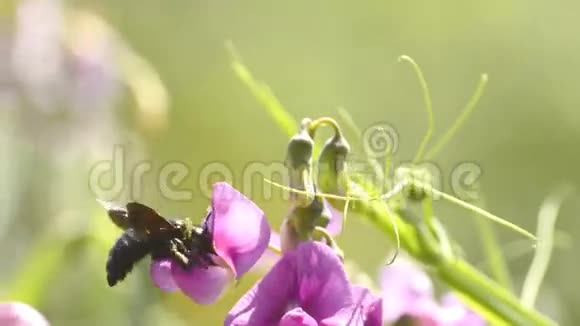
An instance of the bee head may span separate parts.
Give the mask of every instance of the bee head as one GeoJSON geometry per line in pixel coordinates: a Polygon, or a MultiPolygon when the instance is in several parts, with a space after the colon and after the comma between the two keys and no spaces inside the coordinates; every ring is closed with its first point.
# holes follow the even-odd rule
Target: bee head
{"type": "Polygon", "coordinates": [[[200,235],[203,233],[203,229],[200,225],[196,225],[188,218],[184,218],[186,219],[171,220],[171,222],[179,230],[181,234],[183,239],[190,239],[196,236],[196,235],[200,235]]]}

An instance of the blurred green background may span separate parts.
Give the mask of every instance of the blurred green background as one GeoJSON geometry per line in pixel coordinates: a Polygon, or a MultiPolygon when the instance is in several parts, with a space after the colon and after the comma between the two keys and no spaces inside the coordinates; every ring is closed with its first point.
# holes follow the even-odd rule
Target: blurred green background
{"type": "MultiPolygon", "coordinates": [[[[145,262],[119,286],[107,288],[104,267],[108,247],[118,234],[94,200],[97,195],[88,187],[90,171],[99,161],[111,161],[115,144],[123,144],[127,175],[138,161],[152,163],[137,189],[126,176],[122,193],[114,199],[137,198],[167,215],[202,218],[209,200],[201,192],[199,172],[212,161],[227,165],[234,173],[234,185],[241,188],[243,168],[252,162],[282,161],[288,139],[232,71],[224,42],[231,39],[256,77],[267,82],[294,118],[326,116],[337,117],[337,107],[346,107],[361,128],[387,121],[400,134],[396,161],[411,160],[426,130],[427,120],[417,79],[408,65],[396,63],[398,55],[409,54],[421,65],[431,89],[434,104],[436,137],[447,130],[471,95],[481,73],[489,73],[489,85],[475,113],[433,162],[448,176],[460,162],[476,162],[482,169],[481,185],[488,210],[534,232],[541,201],[561,183],[580,183],[580,39],[579,2],[570,1],[518,1],[242,1],[132,0],[68,1],[60,5],[100,17],[117,33],[112,52],[101,27],[69,19],[57,1],[48,0],[2,1],[0,33],[0,258],[0,299],[19,299],[36,305],[56,325],[217,325],[236,300],[259,278],[259,272],[245,278],[215,305],[200,308],[180,293],[161,293],[149,281],[145,262]],[[174,160],[188,165],[189,175],[176,188],[193,190],[193,199],[178,201],[163,197],[157,181],[162,166],[174,160]],[[61,35],[75,34],[72,44],[61,35]],[[55,61],[56,52],[70,53],[55,61]]],[[[577,246],[576,235],[580,229],[578,196],[565,203],[556,227],[563,232],[540,293],[538,308],[564,325],[580,324],[577,246]]],[[[359,219],[352,217],[339,241],[346,254],[374,278],[392,245],[381,233],[359,219]]],[[[484,260],[472,213],[451,204],[436,202],[436,213],[464,248],[470,261],[478,265],[484,260]]],[[[534,252],[517,234],[496,227],[518,292],[534,252]]],[[[288,209],[278,190],[271,200],[264,200],[258,180],[250,195],[265,211],[273,226],[278,226],[288,209]]]]}

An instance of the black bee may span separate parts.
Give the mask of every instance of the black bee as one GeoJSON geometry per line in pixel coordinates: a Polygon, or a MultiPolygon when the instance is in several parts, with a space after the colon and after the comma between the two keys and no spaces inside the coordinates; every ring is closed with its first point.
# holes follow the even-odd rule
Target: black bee
{"type": "Polygon", "coordinates": [[[213,249],[211,235],[208,225],[209,215],[202,225],[194,225],[189,219],[177,220],[167,219],[161,216],[152,208],[136,202],[130,202],[124,207],[118,207],[106,202],[101,202],[106,209],[111,221],[124,231],[110,250],[106,265],[107,279],[109,286],[113,286],[124,279],[136,263],[148,255],[153,259],[170,258],[179,263],[183,269],[188,270],[194,266],[201,266],[206,267],[214,264],[210,255],[215,253],[213,249]]]}

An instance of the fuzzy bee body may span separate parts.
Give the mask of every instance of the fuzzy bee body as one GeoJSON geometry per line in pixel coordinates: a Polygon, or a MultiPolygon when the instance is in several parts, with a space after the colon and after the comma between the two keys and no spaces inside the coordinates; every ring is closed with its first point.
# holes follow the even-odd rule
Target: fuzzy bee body
{"type": "Polygon", "coordinates": [[[103,203],[112,221],[124,231],[110,250],[106,265],[107,281],[109,286],[113,286],[124,279],[132,270],[137,263],[148,255],[153,259],[169,258],[180,264],[183,269],[187,270],[195,265],[209,266],[214,264],[210,255],[214,253],[211,238],[205,222],[203,226],[195,226],[188,220],[169,220],[157,214],[153,209],[141,204],[133,202],[127,204],[126,208],[113,206],[107,203],[103,203]]]}
{"type": "Polygon", "coordinates": [[[151,249],[148,243],[136,237],[132,230],[126,230],[116,241],[112,248],[110,249],[106,265],[107,279],[109,286],[113,286],[118,282],[123,280],[128,273],[132,271],[134,265],[150,253],[151,249]]]}

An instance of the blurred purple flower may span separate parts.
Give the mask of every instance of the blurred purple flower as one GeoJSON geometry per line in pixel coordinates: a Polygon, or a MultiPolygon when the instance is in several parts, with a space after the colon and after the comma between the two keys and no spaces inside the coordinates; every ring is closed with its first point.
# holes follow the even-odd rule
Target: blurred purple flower
{"type": "Polygon", "coordinates": [[[464,325],[475,326],[481,326],[486,325],[485,320],[467,307],[454,295],[451,293],[447,293],[440,299],[440,312],[438,315],[438,321],[439,325],[447,325],[460,326],[464,325]]]}
{"type": "Polygon", "coordinates": [[[209,304],[217,300],[233,277],[237,279],[251,268],[258,260],[267,248],[270,237],[270,227],[261,209],[250,200],[226,182],[214,183],[211,207],[204,223],[204,228],[209,230],[215,255],[212,255],[212,261],[217,265],[203,267],[195,266],[188,271],[183,270],[179,264],[169,259],[162,259],[153,261],[150,270],[152,279],[159,288],[166,291],[173,291],[179,289],[199,304],[209,304]]]}
{"type": "Polygon", "coordinates": [[[446,294],[439,304],[435,299],[433,285],[428,275],[411,261],[399,258],[392,265],[382,268],[380,278],[381,288],[383,295],[383,301],[384,321],[391,324],[409,324],[419,326],[477,326],[486,324],[482,318],[471,311],[452,294],[446,294]]]}
{"type": "Polygon", "coordinates": [[[15,94],[14,107],[20,109],[18,119],[23,125],[18,127],[23,131],[24,139],[33,143],[40,149],[53,156],[60,163],[74,161],[79,158],[86,159],[87,155],[101,159],[103,155],[110,155],[110,144],[125,133],[115,126],[114,111],[121,88],[120,71],[116,53],[120,43],[105,23],[96,16],[83,11],[69,9],[62,0],[23,0],[17,2],[14,23],[8,46],[9,80],[0,86],[7,89],[0,92],[11,92],[15,94]]]}
{"type": "Polygon", "coordinates": [[[72,108],[82,114],[95,114],[95,112],[107,111],[111,108],[120,88],[120,75],[116,54],[120,42],[98,17],[86,12],[76,11],[71,24],[75,29],[74,33],[71,33],[67,58],[67,71],[70,79],[69,83],[71,91],[69,102],[72,108]]]}
{"type": "Polygon", "coordinates": [[[35,108],[45,112],[50,112],[60,107],[59,96],[64,90],[61,82],[64,78],[64,54],[62,48],[62,38],[64,31],[63,25],[64,19],[61,1],[51,0],[23,0],[18,3],[16,14],[16,22],[13,49],[13,61],[14,75],[31,101],[35,108]]]}
{"type": "Polygon", "coordinates": [[[369,290],[351,285],[348,280],[342,264],[334,251],[326,245],[319,242],[302,242],[296,249],[285,252],[283,256],[264,278],[239,300],[229,313],[224,323],[225,326],[271,326],[275,325],[292,326],[341,325],[378,326],[382,325],[382,308],[381,299],[372,295],[369,290]]]}
{"type": "Polygon", "coordinates": [[[0,304],[0,325],[5,326],[49,326],[48,322],[42,314],[32,307],[27,304],[18,302],[4,302],[0,304]]]}
{"type": "Polygon", "coordinates": [[[22,0],[17,7],[12,54],[13,73],[23,92],[29,99],[35,108],[49,115],[69,108],[71,112],[78,111],[85,115],[102,115],[111,109],[119,84],[115,65],[114,48],[116,42],[101,21],[90,15],[79,11],[72,14],[66,10],[60,0],[22,0]]]}

